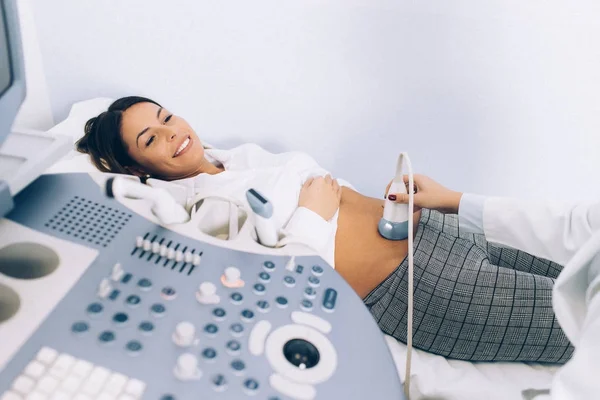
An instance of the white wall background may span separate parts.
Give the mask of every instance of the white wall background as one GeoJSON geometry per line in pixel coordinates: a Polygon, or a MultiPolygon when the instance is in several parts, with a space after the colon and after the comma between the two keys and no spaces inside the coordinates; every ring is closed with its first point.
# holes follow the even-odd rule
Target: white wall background
{"type": "Polygon", "coordinates": [[[336,175],[348,179],[366,194],[380,197],[392,176],[398,151],[408,150],[415,168],[456,189],[492,194],[569,199],[599,197],[600,145],[600,3],[596,0],[329,0],[282,1],[276,0],[209,1],[205,0],[32,0],[53,114],[56,122],[65,117],[72,102],[92,97],[137,94],[151,96],[191,122],[203,139],[225,146],[253,140],[274,151],[293,149],[307,151],[336,175]]]}

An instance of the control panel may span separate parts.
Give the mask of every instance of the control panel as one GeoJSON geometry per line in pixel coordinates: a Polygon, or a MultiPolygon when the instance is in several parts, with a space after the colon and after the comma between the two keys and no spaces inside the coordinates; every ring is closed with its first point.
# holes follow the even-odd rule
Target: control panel
{"type": "Polygon", "coordinates": [[[252,254],[220,247],[174,233],[143,218],[117,202],[103,197],[97,185],[86,174],[44,175],[17,196],[15,209],[8,217],[11,223],[33,233],[8,244],[0,241],[0,309],[8,291],[17,305],[12,314],[0,322],[0,344],[15,348],[9,359],[0,361],[0,396],[1,400],[38,399],[238,399],[248,396],[264,399],[403,398],[399,377],[382,335],[373,318],[350,287],[319,257],[252,254]],[[24,304],[36,304],[43,311],[30,334],[15,325],[24,304]],[[43,299],[58,286],[39,286],[60,272],[73,281],[54,303],[43,299]],[[62,249],[61,242],[94,251],[92,260],[77,262],[75,251],[62,249]],[[36,251],[16,247],[43,241],[44,237],[52,238],[36,251]],[[20,272],[11,276],[11,265],[18,263],[20,272]],[[35,291],[27,289],[29,283],[38,285],[35,291]]]}

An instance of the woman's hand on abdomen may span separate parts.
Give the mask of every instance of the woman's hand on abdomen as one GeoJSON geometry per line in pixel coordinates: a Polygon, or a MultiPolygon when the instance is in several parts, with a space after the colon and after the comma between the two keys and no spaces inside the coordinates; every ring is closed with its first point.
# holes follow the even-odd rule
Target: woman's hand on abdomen
{"type": "Polygon", "coordinates": [[[342,190],[339,184],[329,174],[324,177],[319,177],[309,178],[304,184],[300,193],[298,207],[304,207],[316,213],[324,219],[328,221],[334,216],[338,209],[340,204],[342,190]]]}

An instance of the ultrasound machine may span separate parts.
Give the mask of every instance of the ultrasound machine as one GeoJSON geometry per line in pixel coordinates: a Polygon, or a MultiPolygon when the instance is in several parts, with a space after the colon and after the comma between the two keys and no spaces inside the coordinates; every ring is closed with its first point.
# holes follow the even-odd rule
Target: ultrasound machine
{"type": "Polygon", "coordinates": [[[264,253],[228,248],[227,243],[194,238],[152,221],[106,194],[88,173],[42,174],[48,167],[73,148],[69,139],[43,133],[10,131],[13,121],[25,95],[25,78],[15,0],[0,0],[0,400],[89,399],[259,399],[404,399],[402,385],[384,337],[361,300],[344,281],[321,257],[306,252],[293,256],[265,247],[264,253]]]}

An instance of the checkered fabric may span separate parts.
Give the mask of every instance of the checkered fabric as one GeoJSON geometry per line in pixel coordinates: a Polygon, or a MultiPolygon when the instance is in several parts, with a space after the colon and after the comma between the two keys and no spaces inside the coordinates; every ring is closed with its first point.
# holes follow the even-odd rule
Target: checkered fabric
{"type": "MultiPolygon", "coordinates": [[[[573,349],[557,322],[552,307],[552,288],[562,266],[517,250],[488,243],[483,235],[459,232],[458,216],[445,215],[435,211],[423,210],[414,242],[414,293],[413,346],[422,350],[454,359],[474,361],[514,361],[556,363],[565,363],[571,357],[573,349]]],[[[406,343],[408,263],[407,257],[399,267],[363,300],[384,332],[406,343]]]]}

